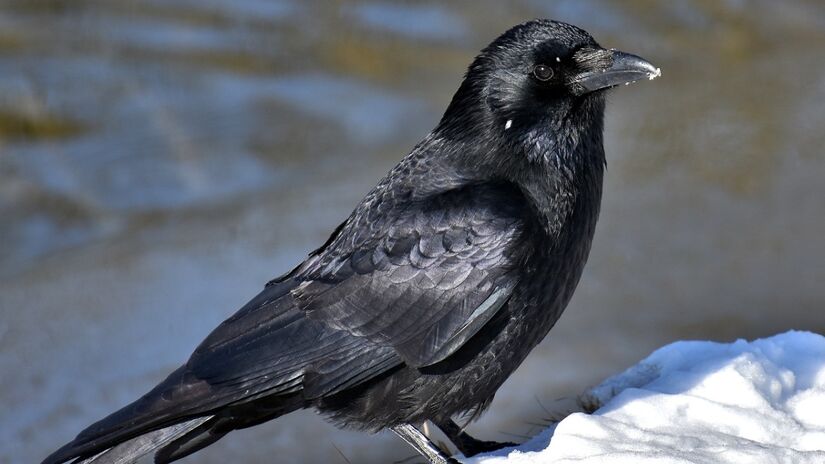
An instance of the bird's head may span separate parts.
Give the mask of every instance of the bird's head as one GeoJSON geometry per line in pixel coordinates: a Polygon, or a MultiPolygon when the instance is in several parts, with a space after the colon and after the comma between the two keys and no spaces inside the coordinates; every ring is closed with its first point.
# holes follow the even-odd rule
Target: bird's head
{"type": "Polygon", "coordinates": [[[463,81],[439,125],[439,129],[453,137],[487,137],[495,147],[504,144],[512,148],[511,155],[518,156],[514,151],[523,151],[524,156],[532,161],[567,155],[583,137],[601,137],[605,90],[642,79],[653,79],[660,74],[660,70],[638,56],[602,47],[584,30],[565,23],[548,20],[534,20],[511,28],[486,47],[471,64],[463,81]]]}

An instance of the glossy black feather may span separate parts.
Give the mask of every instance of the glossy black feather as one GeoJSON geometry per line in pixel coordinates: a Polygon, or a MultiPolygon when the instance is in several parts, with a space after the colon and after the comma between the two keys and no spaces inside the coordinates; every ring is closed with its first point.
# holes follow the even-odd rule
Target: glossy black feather
{"type": "MultiPolygon", "coordinates": [[[[302,283],[292,292],[299,306],[311,320],[321,321],[327,326],[371,341],[380,346],[390,346],[408,366],[421,367],[445,359],[453,350],[443,348],[457,337],[468,338],[475,332],[462,334],[475,311],[493,295],[497,301],[485,307],[492,309],[502,306],[517,283],[516,263],[512,251],[522,229],[524,198],[510,186],[484,183],[429,196],[426,201],[408,202],[401,208],[387,205],[388,212],[380,216],[380,233],[359,240],[355,246],[347,239],[351,229],[345,226],[337,240],[307,263],[292,278],[302,283]],[[451,304],[444,304],[449,297],[451,304]]],[[[475,315],[488,320],[492,313],[475,315]]]]}

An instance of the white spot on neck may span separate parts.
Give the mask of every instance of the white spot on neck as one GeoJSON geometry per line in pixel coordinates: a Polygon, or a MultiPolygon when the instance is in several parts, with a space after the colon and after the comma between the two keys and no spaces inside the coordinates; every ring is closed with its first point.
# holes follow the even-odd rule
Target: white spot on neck
{"type": "Polygon", "coordinates": [[[561,61],[560,57],[556,57],[555,60],[560,63],[561,61]]]}
{"type": "Polygon", "coordinates": [[[507,130],[512,126],[512,120],[510,119],[508,120],[507,120],[505,124],[504,129],[507,130]]]}

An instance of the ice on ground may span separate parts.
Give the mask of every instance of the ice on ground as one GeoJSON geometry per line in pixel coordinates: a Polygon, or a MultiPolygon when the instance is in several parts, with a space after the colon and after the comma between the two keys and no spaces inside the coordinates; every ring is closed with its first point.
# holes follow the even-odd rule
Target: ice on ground
{"type": "Polygon", "coordinates": [[[825,337],[813,333],[793,331],[750,342],[740,340],[729,344],[700,341],[682,341],[665,346],[625,372],[610,378],[587,393],[585,397],[603,406],[591,415],[576,412],[521,446],[461,461],[474,464],[515,463],[743,463],[825,463],[825,337]]]}

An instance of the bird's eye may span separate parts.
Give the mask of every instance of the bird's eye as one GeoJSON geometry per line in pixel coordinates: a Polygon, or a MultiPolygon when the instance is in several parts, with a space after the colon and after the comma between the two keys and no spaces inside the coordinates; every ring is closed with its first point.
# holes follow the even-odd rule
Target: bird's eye
{"type": "Polygon", "coordinates": [[[553,69],[549,66],[540,64],[533,67],[533,74],[538,80],[542,81],[546,81],[552,78],[554,73],[553,69]]]}

